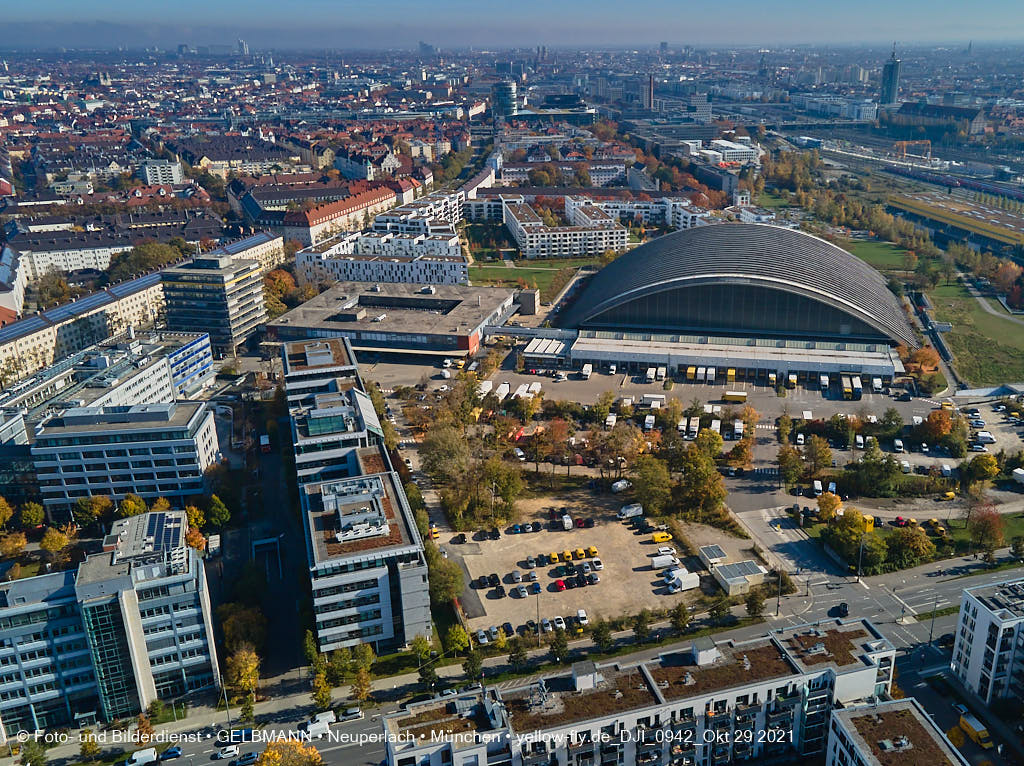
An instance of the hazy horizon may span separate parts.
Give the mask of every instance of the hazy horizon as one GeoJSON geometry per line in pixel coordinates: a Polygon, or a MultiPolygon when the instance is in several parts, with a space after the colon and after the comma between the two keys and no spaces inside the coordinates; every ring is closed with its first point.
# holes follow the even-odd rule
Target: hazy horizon
{"type": "Polygon", "coordinates": [[[513,6],[456,0],[436,0],[430,5],[403,0],[381,6],[324,0],[304,0],[289,6],[266,0],[226,0],[213,4],[192,0],[180,0],[173,7],[173,20],[166,19],[167,9],[125,0],[96,0],[85,7],[75,0],[44,0],[5,11],[5,33],[1,48],[90,47],[98,48],[230,44],[242,36],[252,48],[362,50],[408,48],[423,40],[442,48],[503,48],[540,45],[555,47],[648,47],[665,41],[674,46],[829,45],[841,46],[890,44],[894,40],[906,45],[1024,42],[1024,38],[1008,38],[1008,30],[1024,30],[1024,6],[1010,0],[996,0],[970,8],[966,15],[962,6],[939,7],[924,0],[865,0],[855,5],[825,5],[814,0],[780,0],[772,5],[742,0],[717,8],[682,7],[672,0],[638,0],[627,7],[611,0],[569,0],[555,7],[541,0],[521,0],[513,6]]]}

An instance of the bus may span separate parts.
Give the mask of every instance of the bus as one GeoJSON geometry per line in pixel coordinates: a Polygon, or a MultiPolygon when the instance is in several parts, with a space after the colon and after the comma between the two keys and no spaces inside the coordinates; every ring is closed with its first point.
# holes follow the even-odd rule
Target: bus
{"type": "Polygon", "coordinates": [[[851,380],[849,376],[841,376],[841,383],[843,394],[843,398],[850,401],[853,397],[853,388],[851,380]]]}
{"type": "Polygon", "coordinates": [[[723,395],[723,401],[743,403],[747,401],[747,393],[744,391],[726,391],[723,395]]]}

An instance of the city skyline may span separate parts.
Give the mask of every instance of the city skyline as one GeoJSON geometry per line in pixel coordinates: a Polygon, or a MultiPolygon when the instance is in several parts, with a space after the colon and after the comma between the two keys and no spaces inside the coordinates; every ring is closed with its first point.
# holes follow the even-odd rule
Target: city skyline
{"type": "Polygon", "coordinates": [[[788,0],[770,8],[745,0],[732,4],[733,21],[726,27],[713,17],[676,16],[676,8],[665,0],[642,0],[625,19],[613,2],[563,4],[557,13],[539,0],[525,0],[514,8],[494,7],[481,14],[479,7],[464,0],[446,0],[428,10],[412,2],[398,2],[386,20],[368,6],[345,8],[319,0],[302,3],[305,13],[297,14],[265,1],[246,4],[231,0],[211,6],[190,0],[179,3],[176,19],[203,19],[203,23],[167,22],[155,9],[118,0],[102,0],[86,9],[66,0],[53,0],[7,11],[8,40],[19,40],[19,47],[120,47],[172,46],[183,42],[212,43],[243,36],[254,47],[290,49],[305,48],[408,48],[423,39],[443,47],[508,47],[536,44],[570,47],[587,45],[648,46],[667,39],[672,46],[695,45],[866,44],[900,40],[907,44],[1020,41],[1007,33],[1024,22],[1021,6],[1001,0],[973,9],[969,19],[953,9],[936,8],[916,0],[894,4],[873,0],[847,8],[830,8],[828,15],[813,12],[819,7],[808,0],[788,0]],[[539,27],[535,22],[538,14],[547,21],[539,27]]]}

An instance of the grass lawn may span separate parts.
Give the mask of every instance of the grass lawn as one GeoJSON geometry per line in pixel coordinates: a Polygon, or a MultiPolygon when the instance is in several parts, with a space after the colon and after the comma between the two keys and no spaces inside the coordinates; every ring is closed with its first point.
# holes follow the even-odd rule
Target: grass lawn
{"type": "Polygon", "coordinates": [[[943,336],[955,357],[957,371],[973,385],[983,385],[1024,380],[1024,327],[1003,317],[988,314],[961,284],[939,285],[929,293],[938,320],[951,323],[954,329],[943,336]]]}
{"type": "Polygon", "coordinates": [[[542,300],[551,300],[567,281],[566,276],[571,276],[572,271],[583,265],[594,263],[594,260],[570,259],[562,260],[528,261],[517,261],[517,268],[512,268],[502,265],[473,265],[469,267],[469,278],[474,284],[513,287],[518,285],[521,278],[530,286],[535,286],[540,290],[542,300]]]}
{"type": "Polygon", "coordinates": [[[905,251],[888,242],[872,240],[857,240],[852,243],[852,253],[859,258],[880,271],[884,272],[903,271],[904,267],[903,258],[905,251]]]}
{"type": "Polygon", "coordinates": [[[759,195],[756,200],[756,204],[761,207],[771,208],[791,207],[791,203],[775,192],[766,190],[759,195]]]}

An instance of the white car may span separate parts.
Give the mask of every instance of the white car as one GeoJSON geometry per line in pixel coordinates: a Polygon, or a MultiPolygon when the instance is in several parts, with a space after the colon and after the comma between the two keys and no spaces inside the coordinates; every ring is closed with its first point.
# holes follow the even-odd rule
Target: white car
{"type": "Polygon", "coordinates": [[[603,562],[598,558],[596,558],[591,561],[591,564],[594,570],[603,570],[603,562]]]}
{"type": "Polygon", "coordinates": [[[218,759],[236,758],[240,753],[238,745],[232,744],[220,748],[214,756],[218,759]]]}
{"type": "Polygon", "coordinates": [[[560,616],[556,616],[553,618],[553,622],[556,629],[565,630],[566,627],[564,619],[560,616]]]}
{"type": "Polygon", "coordinates": [[[577,621],[580,626],[585,626],[589,624],[589,620],[586,611],[583,609],[579,609],[577,613],[577,621]]]}
{"type": "Polygon", "coordinates": [[[678,554],[674,547],[666,546],[662,546],[657,549],[657,556],[670,555],[674,556],[678,554]]]}
{"type": "Polygon", "coordinates": [[[479,645],[487,645],[490,641],[488,634],[483,630],[481,629],[476,632],[476,638],[479,645]]]}
{"type": "Polygon", "coordinates": [[[799,432],[796,436],[796,444],[801,446],[805,444],[805,439],[804,434],[800,433],[799,432]]]}
{"type": "Polygon", "coordinates": [[[969,447],[971,452],[980,452],[985,453],[989,452],[988,448],[983,444],[973,444],[969,447]]]}
{"type": "Polygon", "coordinates": [[[543,633],[548,633],[553,631],[554,629],[551,622],[548,618],[544,617],[541,621],[541,629],[543,633]]]}

